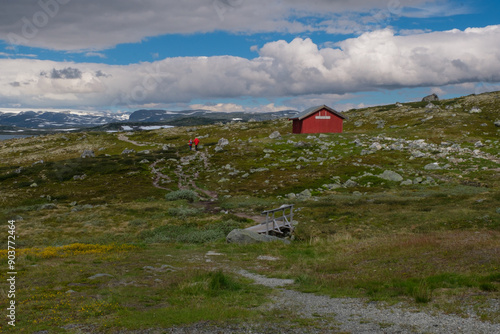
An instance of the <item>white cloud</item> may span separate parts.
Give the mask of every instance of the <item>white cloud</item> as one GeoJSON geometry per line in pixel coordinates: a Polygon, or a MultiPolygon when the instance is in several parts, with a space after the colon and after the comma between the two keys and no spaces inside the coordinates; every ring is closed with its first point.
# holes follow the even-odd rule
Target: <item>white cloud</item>
{"type": "Polygon", "coordinates": [[[399,0],[395,1],[381,0],[318,0],[314,1],[292,0],[285,1],[255,0],[185,0],[181,1],[149,0],[42,0],[38,1],[26,0],[2,1],[0,5],[0,38],[12,44],[61,50],[100,50],[113,47],[118,44],[139,42],[148,37],[170,34],[222,31],[251,33],[256,32],[278,32],[299,33],[319,30],[331,33],[360,33],[378,26],[386,26],[389,21],[400,16],[415,16],[422,17],[447,15],[456,12],[448,0],[399,0]]]}
{"type": "MultiPolygon", "coordinates": [[[[403,36],[397,36],[390,30],[379,30],[337,43],[335,47],[319,48],[312,40],[297,38],[290,42],[282,41],[270,42],[259,50],[259,57],[250,60],[233,56],[168,58],[160,61],[120,66],[90,63],[57,62],[26,59],[0,59],[2,74],[0,78],[0,100],[4,106],[14,103],[29,107],[71,107],[76,108],[110,106],[122,108],[133,108],[151,104],[190,103],[194,100],[214,100],[226,98],[267,97],[271,99],[281,97],[298,97],[319,95],[322,100],[329,94],[334,99],[341,94],[382,89],[453,85],[464,83],[500,82],[500,25],[487,27],[403,36]]],[[[225,105],[221,104],[218,109],[223,110],[225,105]]]]}

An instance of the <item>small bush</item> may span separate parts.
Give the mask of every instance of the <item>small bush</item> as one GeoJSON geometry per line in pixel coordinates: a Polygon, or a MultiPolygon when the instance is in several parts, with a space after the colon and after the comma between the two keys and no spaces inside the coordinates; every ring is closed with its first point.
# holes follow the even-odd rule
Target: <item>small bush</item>
{"type": "Polygon", "coordinates": [[[188,201],[192,203],[198,199],[197,193],[191,190],[177,190],[179,191],[175,191],[168,193],[164,198],[168,201],[174,201],[183,199],[188,201]]]}

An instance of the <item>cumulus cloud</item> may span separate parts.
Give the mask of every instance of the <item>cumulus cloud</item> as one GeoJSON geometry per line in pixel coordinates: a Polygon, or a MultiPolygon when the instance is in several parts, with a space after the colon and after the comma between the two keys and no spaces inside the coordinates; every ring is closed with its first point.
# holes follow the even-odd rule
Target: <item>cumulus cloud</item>
{"type": "MultiPolygon", "coordinates": [[[[447,0],[400,0],[396,1],[380,0],[321,0],[311,1],[295,0],[281,1],[259,0],[246,1],[242,0],[185,0],[181,1],[149,0],[42,0],[38,1],[26,0],[2,1],[0,5],[0,39],[14,45],[24,45],[61,50],[102,50],[123,43],[138,42],[148,37],[170,34],[221,31],[253,33],[251,32],[281,32],[298,33],[310,31],[325,31],[331,33],[359,33],[378,26],[384,26],[392,19],[403,16],[423,17],[442,16],[459,13],[447,0]]],[[[95,52],[91,56],[99,56],[95,52]]]]}
{"type": "Polygon", "coordinates": [[[401,36],[388,29],[365,33],[356,38],[347,39],[329,47],[320,47],[310,39],[297,38],[290,42],[282,41],[270,42],[262,47],[257,58],[251,59],[229,56],[168,58],[160,61],[119,66],[89,63],[63,63],[26,59],[0,59],[0,67],[4,69],[0,78],[0,100],[34,106],[120,106],[132,108],[149,104],[186,103],[199,99],[205,100],[227,98],[258,97],[278,98],[325,94],[342,94],[383,89],[395,89],[407,87],[421,87],[483,82],[500,82],[500,25],[484,27],[401,36]]]}

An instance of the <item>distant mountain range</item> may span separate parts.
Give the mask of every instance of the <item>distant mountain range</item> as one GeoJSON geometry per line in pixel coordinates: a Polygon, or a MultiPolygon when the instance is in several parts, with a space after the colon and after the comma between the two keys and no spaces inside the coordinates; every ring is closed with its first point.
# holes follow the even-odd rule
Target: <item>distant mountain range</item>
{"type": "Polygon", "coordinates": [[[239,111],[233,112],[215,112],[204,110],[188,110],[178,111],[156,110],[137,110],[130,114],[103,113],[95,113],[91,114],[66,112],[32,111],[27,111],[16,113],[5,113],[0,111],[0,130],[14,130],[17,128],[47,130],[52,129],[85,128],[105,129],[114,128],[118,128],[124,125],[135,125],[145,123],[162,124],[167,125],[178,126],[212,124],[219,122],[228,122],[236,120],[241,121],[248,121],[252,119],[258,121],[266,120],[284,117],[291,117],[298,112],[294,110],[287,110],[275,112],[257,113],[247,113],[239,111]]]}

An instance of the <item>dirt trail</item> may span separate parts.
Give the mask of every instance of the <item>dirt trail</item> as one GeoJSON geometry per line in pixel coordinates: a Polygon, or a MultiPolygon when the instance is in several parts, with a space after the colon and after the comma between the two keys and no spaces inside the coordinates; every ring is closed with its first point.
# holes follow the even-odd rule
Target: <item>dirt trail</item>
{"type": "Polygon", "coordinates": [[[203,169],[207,169],[209,166],[208,157],[206,152],[196,151],[195,154],[186,155],[180,158],[180,161],[175,172],[178,178],[178,189],[192,189],[204,195],[211,200],[217,199],[217,194],[216,192],[203,189],[199,188],[196,184],[196,181],[199,177],[199,173],[197,169],[191,170],[185,167],[190,165],[197,160],[203,162],[203,169]]]}

